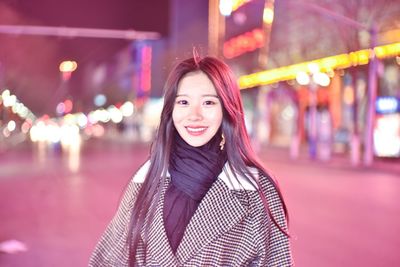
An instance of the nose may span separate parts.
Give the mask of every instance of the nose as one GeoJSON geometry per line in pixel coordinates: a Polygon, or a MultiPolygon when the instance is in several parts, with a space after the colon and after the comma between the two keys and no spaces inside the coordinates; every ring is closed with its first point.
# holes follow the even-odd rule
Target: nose
{"type": "Polygon", "coordinates": [[[190,109],[189,120],[193,121],[197,121],[202,119],[203,118],[201,106],[197,104],[196,105],[192,105],[190,109]]]}

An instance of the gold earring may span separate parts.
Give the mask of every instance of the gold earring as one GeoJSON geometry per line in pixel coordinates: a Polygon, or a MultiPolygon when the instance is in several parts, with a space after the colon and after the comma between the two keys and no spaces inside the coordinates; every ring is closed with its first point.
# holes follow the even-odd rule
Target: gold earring
{"type": "Polygon", "coordinates": [[[224,148],[225,142],[225,138],[223,133],[222,136],[221,134],[222,139],[219,145],[220,147],[221,152],[224,148]]]}

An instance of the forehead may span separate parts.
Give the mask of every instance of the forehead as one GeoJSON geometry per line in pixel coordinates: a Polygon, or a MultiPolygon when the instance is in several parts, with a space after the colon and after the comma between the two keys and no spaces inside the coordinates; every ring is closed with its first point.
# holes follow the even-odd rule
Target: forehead
{"type": "Polygon", "coordinates": [[[217,95],[217,93],[215,87],[212,82],[205,73],[204,73],[200,71],[195,71],[197,72],[191,72],[185,75],[181,80],[178,85],[178,94],[213,94],[217,95]]]}

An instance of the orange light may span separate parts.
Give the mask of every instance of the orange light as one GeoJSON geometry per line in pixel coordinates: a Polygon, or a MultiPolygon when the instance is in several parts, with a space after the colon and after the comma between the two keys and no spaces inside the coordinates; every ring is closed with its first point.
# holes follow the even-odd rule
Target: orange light
{"type": "Polygon", "coordinates": [[[245,53],[253,51],[259,48],[263,47],[265,38],[262,29],[257,28],[253,30],[232,38],[225,42],[223,48],[223,53],[225,57],[229,59],[236,57],[245,53]]]}
{"type": "Polygon", "coordinates": [[[73,105],[72,101],[68,99],[64,101],[64,113],[68,113],[72,111],[73,105]]]}
{"type": "Polygon", "coordinates": [[[77,68],[77,62],[75,61],[64,61],[60,63],[59,68],[60,72],[72,72],[76,70],[77,68]]]}
{"type": "Polygon", "coordinates": [[[237,9],[251,1],[252,0],[233,0],[232,3],[233,1],[232,6],[232,11],[238,10],[237,9]]]}
{"type": "Polygon", "coordinates": [[[266,24],[271,25],[273,21],[274,17],[274,12],[272,8],[268,7],[266,7],[265,9],[264,7],[263,16],[263,22],[266,24]]]}

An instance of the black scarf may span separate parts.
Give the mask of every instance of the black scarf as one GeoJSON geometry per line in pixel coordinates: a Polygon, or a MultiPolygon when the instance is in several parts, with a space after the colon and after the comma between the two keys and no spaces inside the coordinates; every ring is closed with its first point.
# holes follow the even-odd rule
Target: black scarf
{"type": "Polygon", "coordinates": [[[221,141],[221,134],[217,133],[207,144],[199,147],[193,147],[188,144],[176,133],[169,164],[169,172],[171,176],[171,183],[165,195],[163,216],[166,233],[174,254],[182,238],[186,227],[201,201],[220,173],[227,159],[225,150],[221,151],[219,144],[221,141]]]}

